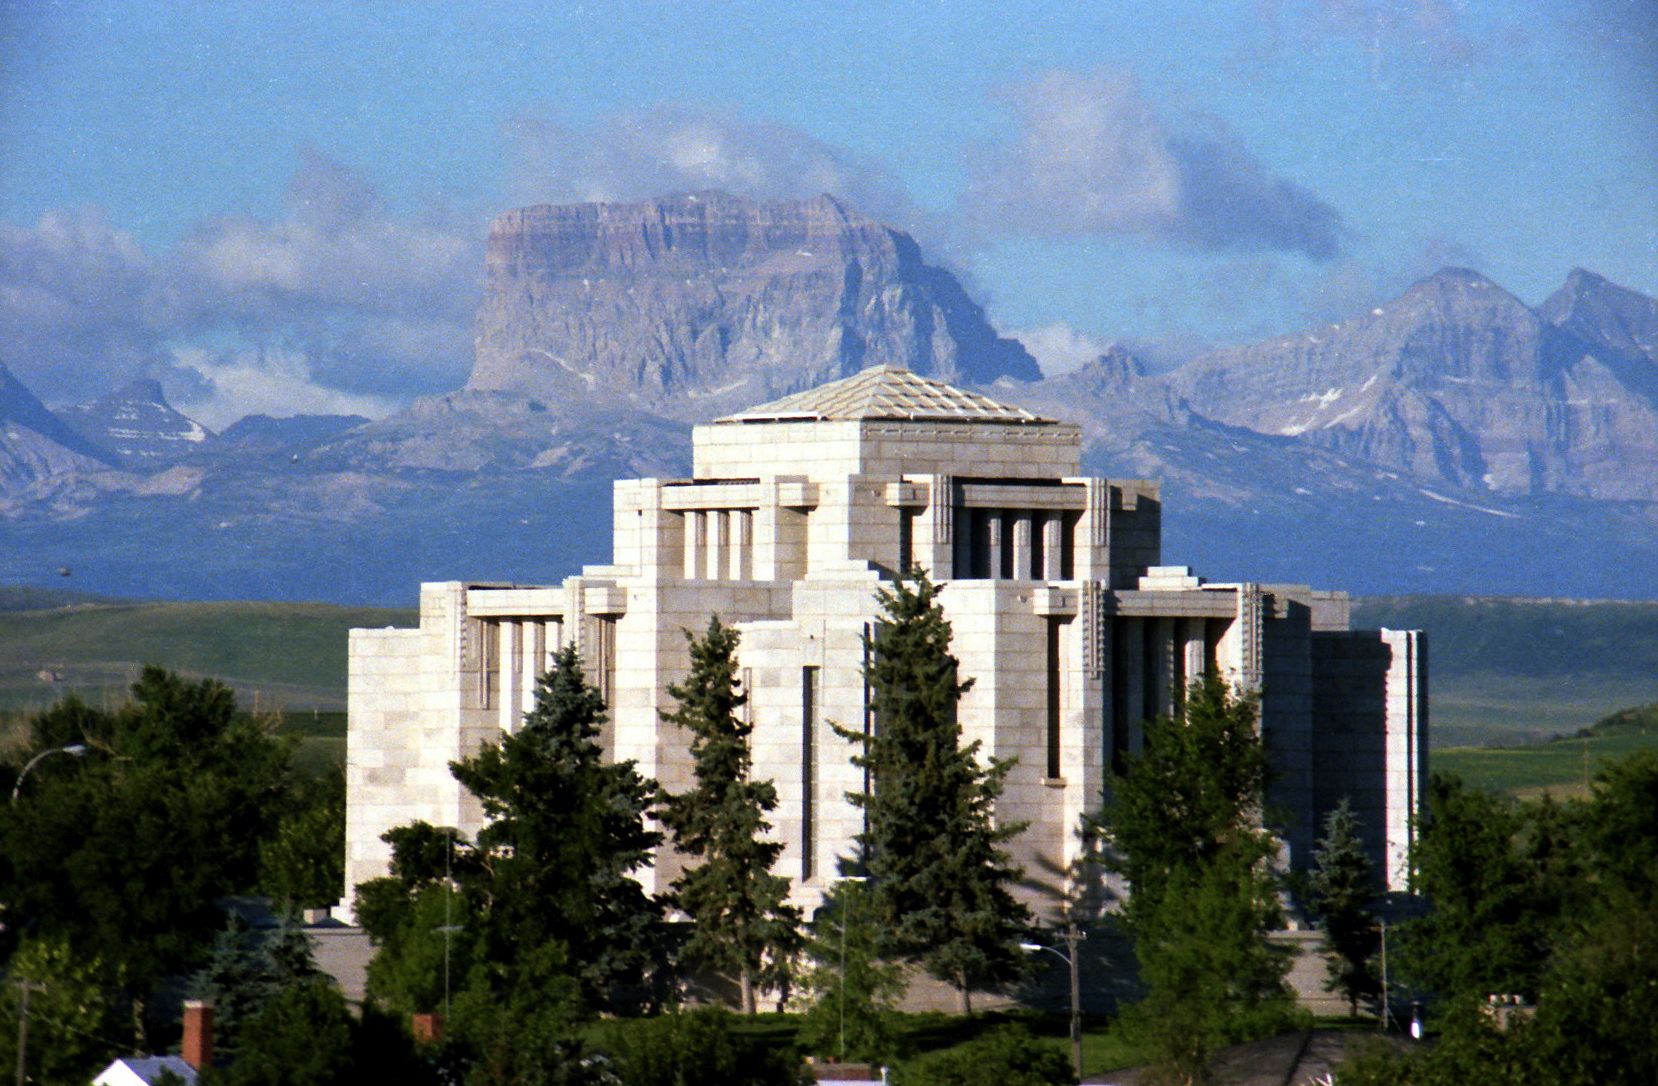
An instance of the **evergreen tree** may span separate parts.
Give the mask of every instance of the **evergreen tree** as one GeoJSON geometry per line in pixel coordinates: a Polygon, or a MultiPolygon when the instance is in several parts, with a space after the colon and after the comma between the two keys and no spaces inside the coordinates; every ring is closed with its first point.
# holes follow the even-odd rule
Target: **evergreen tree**
{"type": "Polygon", "coordinates": [[[799,910],[785,904],[790,881],[771,872],[784,844],[764,838],[771,827],[765,816],[778,806],[773,782],[752,780],[751,725],[739,714],[748,697],[739,686],[735,656],[739,635],[714,616],[701,640],[687,632],[692,664],[684,683],[668,687],[678,704],[674,713],[662,712],[662,719],[689,732],[696,784],[691,791],[667,798],[661,815],[680,851],[702,861],[686,869],[673,885],[676,903],[693,920],[693,931],[683,950],[686,956],[738,980],[744,1012],[756,1013],[755,981],[782,981],[799,947],[799,910]]]}
{"type": "Polygon", "coordinates": [[[489,878],[483,959],[506,964],[527,950],[552,944],[561,949],[589,1007],[613,1011],[648,999],[647,984],[656,971],[662,930],[662,905],[646,893],[632,873],[649,864],[663,835],[645,826],[657,797],[656,785],[640,776],[633,762],[606,763],[598,738],[607,713],[599,691],[586,682],[577,649],[566,645],[555,657],[554,668],[539,681],[534,709],[526,715],[519,731],[451,766],[455,777],[479,799],[490,821],[476,836],[489,878]]]}
{"type": "Polygon", "coordinates": [[[355,910],[378,948],[370,974],[380,996],[415,1004],[406,1009],[433,1010],[444,988],[444,928],[466,925],[450,942],[451,983],[477,1006],[544,1003],[573,1004],[573,1015],[632,1009],[656,998],[664,951],[662,906],[631,876],[650,861],[663,836],[644,825],[656,798],[656,785],[640,776],[632,762],[606,763],[597,739],[606,714],[600,693],[585,682],[577,650],[566,646],[538,684],[536,704],[519,731],[450,766],[453,773],[480,801],[489,821],[471,844],[451,829],[415,823],[383,835],[393,847],[392,874],[359,885],[355,910]]]}
{"type": "Polygon", "coordinates": [[[290,915],[283,917],[276,928],[263,931],[253,929],[239,914],[232,912],[215,940],[209,961],[189,979],[187,990],[192,998],[210,1000],[215,1006],[214,1030],[216,1051],[227,1060],[237,1055],[243,1028],[256,1017],[272,999],[289,986],[318,975],[307,936],[290,915]]]}
{"type": "Polygon", "coordinates": [[[1131,894],[1123,913],[1147,991],[1145,999],[1125,1013],[1125,1021],[1169,1081],[1188,1083],[1202,1080],[1209,1051],[1220,1045],[1272,1033],[1290,1022],[1295,1002],[1283,980],[1289,965],[1287,954],[1267,942],[1267,933],[1284,925],[1271,864],[1277,843],[1262,824],[1266,773],[1254,699],[1237,697],[1217,678],[1192,685],[1177,717],[1159,717],[1146,725],[1143,750],[1116,781],[1099,819],[1114,869],[1128,878],[1131,894]]]}
{"type": "Polygon", "coordinates": [[[1325,818],[1324,833],[1314,852],[1311,878],[1312,906],[1323,928],[1323,947],[1327,960],[1326,991],[1342,993],[1349,1001],[1350,1014],[1357,1015],[1360,1000],[1373,1001],[1381,993],[1375,958],[1380,950],[1380,933],[1373,907],[1376,897],[1375,869],[1359,837],[1359,823],[1346,796],[1325,818]]]}
{"type": "Polygon", "coordinates": [[[993,808],[1013,763],[991,758],[987,768],[978,764],[978,742],[962,745],[956,705],[972,681],[959,679],[957,659],[950,653],[951,630],[938,601],[939,588],[918,569],[877,595],[885,615],[872,636],[866,674],[876,726],[872,737],[837,726],[838,735],[866,746],[852,761],[872,773],[872,793],[850,793],[848,799],[865,810],[867,829],[857,836],[888,955],[921,963],[932,976],[957,988],[963,1013],[970,1013],[973,988],[998,988],[1024,975],[1029,966],[1019,944],[1033,919],[1007,888],[1022,875],[1001,846],[1024,829],[1024,823],[995,824],[993,808]]]}

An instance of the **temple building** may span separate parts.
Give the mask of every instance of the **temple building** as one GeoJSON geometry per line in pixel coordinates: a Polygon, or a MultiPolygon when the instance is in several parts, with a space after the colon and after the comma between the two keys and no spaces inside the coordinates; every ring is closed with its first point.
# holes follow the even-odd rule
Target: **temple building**
{"type": "MultiPolygon", "coordinates": [[[[694,428],[693,477],[615,482],[613,561],[545,586],[447,582],[422,585],[419,628],[351,631],[345,909],[358,882],[387,873],[386,829],[417,819],[476,833],[483,813],[447,767],[520,724],[554,650],[573,642],[611,710],[603,746],[673,792],[692,785],[688,738],[658,715],[690,665],[685,630],[701,632],[714,613],[740,632],[739,662],[752,716],[755,773],[775,781],[780,803],[771,816],[797,903],[812,906],[835,878],[862,822],[846,795],[867,785],[832,726],[871,728],[863,672],[866,633],[877,618],[876,589],[914,563],[938,580],[963,674],[975,680],[959,706],[964,737],[996,757],[1015,759],[996,817],[1029,823],[1009,846],[1026,873],[1022,892],[1039,917],[1051,916],[1079,846],[1079,819],[1099,808],[1113,768],[1139,747],[1145,720],[1172,711],[1190,681],[1211,673],[1259,696],[1261,733],[1275,773],[1268,801],[1288,818],[1284,841],[1291,864],[1306,865],[1325,813],[1349,796],[1390,889],[1403,889],[1413,824],[1426,778],[1427,649],[1420,631],[1350,631],[1347,595],[1295,585],[1206,582],[1184,567],[1163,565],[1158,483],[1082,476],[1079,429],[900,369],[879,367],[694,428]]],[[[662,891],[679,871],[678,860],[666,846],[644,881],[662,891]]]]}

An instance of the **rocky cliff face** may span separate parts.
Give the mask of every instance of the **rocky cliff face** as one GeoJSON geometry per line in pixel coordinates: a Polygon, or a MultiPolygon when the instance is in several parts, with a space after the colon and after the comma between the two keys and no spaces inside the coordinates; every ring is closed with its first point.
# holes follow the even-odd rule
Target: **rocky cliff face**
{"type": "Polygon", "coordinates": [[[4,364],[0,364],[0,499],[20,494],[38,482],[63,473],[101,470],[113,463],[111,455],[65,425],[28,389],[18,381],[4,364]]]}
{"type": "Polygon", "coordinates": [[[486,295],[478,317],[475,367],[467,390],[626,403],[680,419],[706,419],[886,362],[961,383],[983,384],[1005,376],[1032,381],[1040,372],[1019,343],[999,338],[951,274],[926,264],[911,237],[858,215],[830,196],[799,202],[762,203],[711,192],[637,203],[531,207],[507,213],[493,222],[488,243],[486,295]]]}
{"type": "Polygon", "coordinates": [[[1650,359],[1623,348],[1624,342],[1658,342],[1653,329],[1637,320],[1645,311],[1630,298],[1569,286],[1550,305],[1551,322],[1476,272],[1448,268],[1357,319],[1198,358],[1171,376],[1168,385],[1196,411],[1215,419],[1268,434],[1278,434],[1430,480],[1510,495],[1553,493],[1612,499],[1658,500],[1658,389],[1650,359]],[[1611,299],[1632,325],[1607,335],[1594,310],[1611,299]]]}
{"type": "Polygon", "coordinates": [[[140,378],[107,395],[89,403],[58,408],[56,414],[70,427],[96,445],[111,452],[122,465],[139,468],[170,464],[199,448],[213,436],[206,428],[174,409],[167,401],[159,382],[140,378]]]}

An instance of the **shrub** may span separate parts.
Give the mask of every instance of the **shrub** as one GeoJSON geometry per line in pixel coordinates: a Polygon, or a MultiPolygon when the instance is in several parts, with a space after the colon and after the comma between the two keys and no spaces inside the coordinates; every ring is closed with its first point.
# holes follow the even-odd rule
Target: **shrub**
{"type": "Polygon", "coordinates": [[[1068,1055],[1057,1047],[1040,1042],[1022,1025],[1009,1025],[994,1030],[975,1040],[949,1050],[928,1055],[907,1063],[899,1068],[893,1079],[895,1086],[1074,1086],[1077,1081],[1068,1055]]]}

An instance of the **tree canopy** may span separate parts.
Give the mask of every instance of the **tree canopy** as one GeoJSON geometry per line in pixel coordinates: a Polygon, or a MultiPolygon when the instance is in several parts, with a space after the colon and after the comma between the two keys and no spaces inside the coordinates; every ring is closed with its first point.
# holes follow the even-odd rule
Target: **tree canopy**
{"type": "Polygon", "coordinates": [[[554,1008],[560,1021],[600,1012],[634,1010],[658,999],[665,958],[662,906],[633,877],[663,838],[644,823],[656,801],[656,789],[630,762],[606,763],[597,740],[606,713],[599,692],[586,682],[576,649],[566,646],[538,685],[536,703],[518,731],[451,765],[454,776],[478,798],[490,820],[472,843],[452,829],[416,823],[385,834],[393,849],[392,875],[359,886],[356,913],[378,948],[370,973],[376,995],[410,1010],[437,1010],[447,934],[457,1021],[467,1012],[485,1034],[492,1015],[510,1006],[554,1008]]]}
{"type": "Polygon", "coordinates": [[[857,837],[887,955],[921,963],[930,975],[957,988],[965,1012],[974,988],[999,988],[1025,975],[1029,962],[1018,946],[1033,920],[1008,889],[1022,874],[1002,846],[1025,828],[1023,823],[996,823],[994,808],[1013,763],[991,758],[988,765],[978,763],[979,743],[963,744],[956,706],[972,681],[960,679],[958,661],[950,652],[951,630],[938,599],[939,587],[918,569],[877,594],[884,615],[871,636],[866,672],[875,724],[872,736],[837,726],[839,735],[864,747],[852,760],[870,772],[873,791],[848,795],[866,813],[866,829],[857,837]]]}
{"type": "Polygon", "coordinates": [[[154,667],[144,669],[124,705],[100,710],[70,697],[34,718],[29,755],[77,744],[88,748],[84,756],[43,758],[24,781],[16,805],[0,807],[0,902],[5,902],[6,941],[23,934],[60,937],[85,957],[118,969],[133,995],[144,998],[157,978],[192,967],[204,958],[224,917],[215,900],[254,888],[260,847],[291,804],[290,748],[237,708],[232,691],[214,680],[190,681],[154,667]]]}
{"type": "Polygon", "coordinates": [[[1254,698],[1237,695],[1214,677],[1194,684],[1186,693],[1178,713],[1147,722],[1142,752],[1130,758],[1125,774],[1115,779],[1098,822],[1112,868],[1127,878],[1131,893],[1122,914],[1148,994],[1124,1016],[1167,1078],[1181,1083],[1201,1080],[1209,1052],[1219,1045],[1268,1034],[1289,1024],[1295,1002],[1283,980],[1290,964],[1285,953],[1267,941],[1267,933],[1284,925],[1277,878],[1271,867],[1278,843],[1263,823],[1267,767],[1257,727],[1258,711],[1254,698]]]}
{"type": "Polygon", "coordinates": [[[1429,914],[1404,926],[1405,972],[1421,995],[1434,996],[1440,1037],[1435,1047],[1406,1058],[1376,1054],[1339,1070],[1340,1082],[1354,1086],[1446,1086],[1470,1082],[1507,1086],[1544,1081],[1569,1086],[1633,1086],[1658,1081],[1658,898],[1658,753],[1648,748],[1602,769],[1587,799],[1519,801],[1471,790],[1452,778],[1434,779],[1429,815],[1417,845],[1418,890],[1428,898],[1429,914]],[[1486,1002],[1488,995],[1524,996],[1528,1007],[1501,1023],[1486,1002]]]}
{"type": "Polygon", "coordinates": [[[739,635],[714,615],[701,639],[688,633],[692,668],[684,681],[668,688],[678,707],[661,717],[689,733],[696,784],[689,792],[666,797],[661,816],[679,850],[696,860],[673,883],[674,901],[692,920],[692,932],[683,949],[684,956],[738,979],[744,1012],[756,1012],[756,980],[775,986],[784,979],[799,948],[800,911],[786,904],[790,881],[771,872],[784,843],[764,836],[771,828],[765,817],[778,806],[773,782],[752,779],[751,726],[740,712],[748,697],[739,684],[735,656],[739,635]]]}

